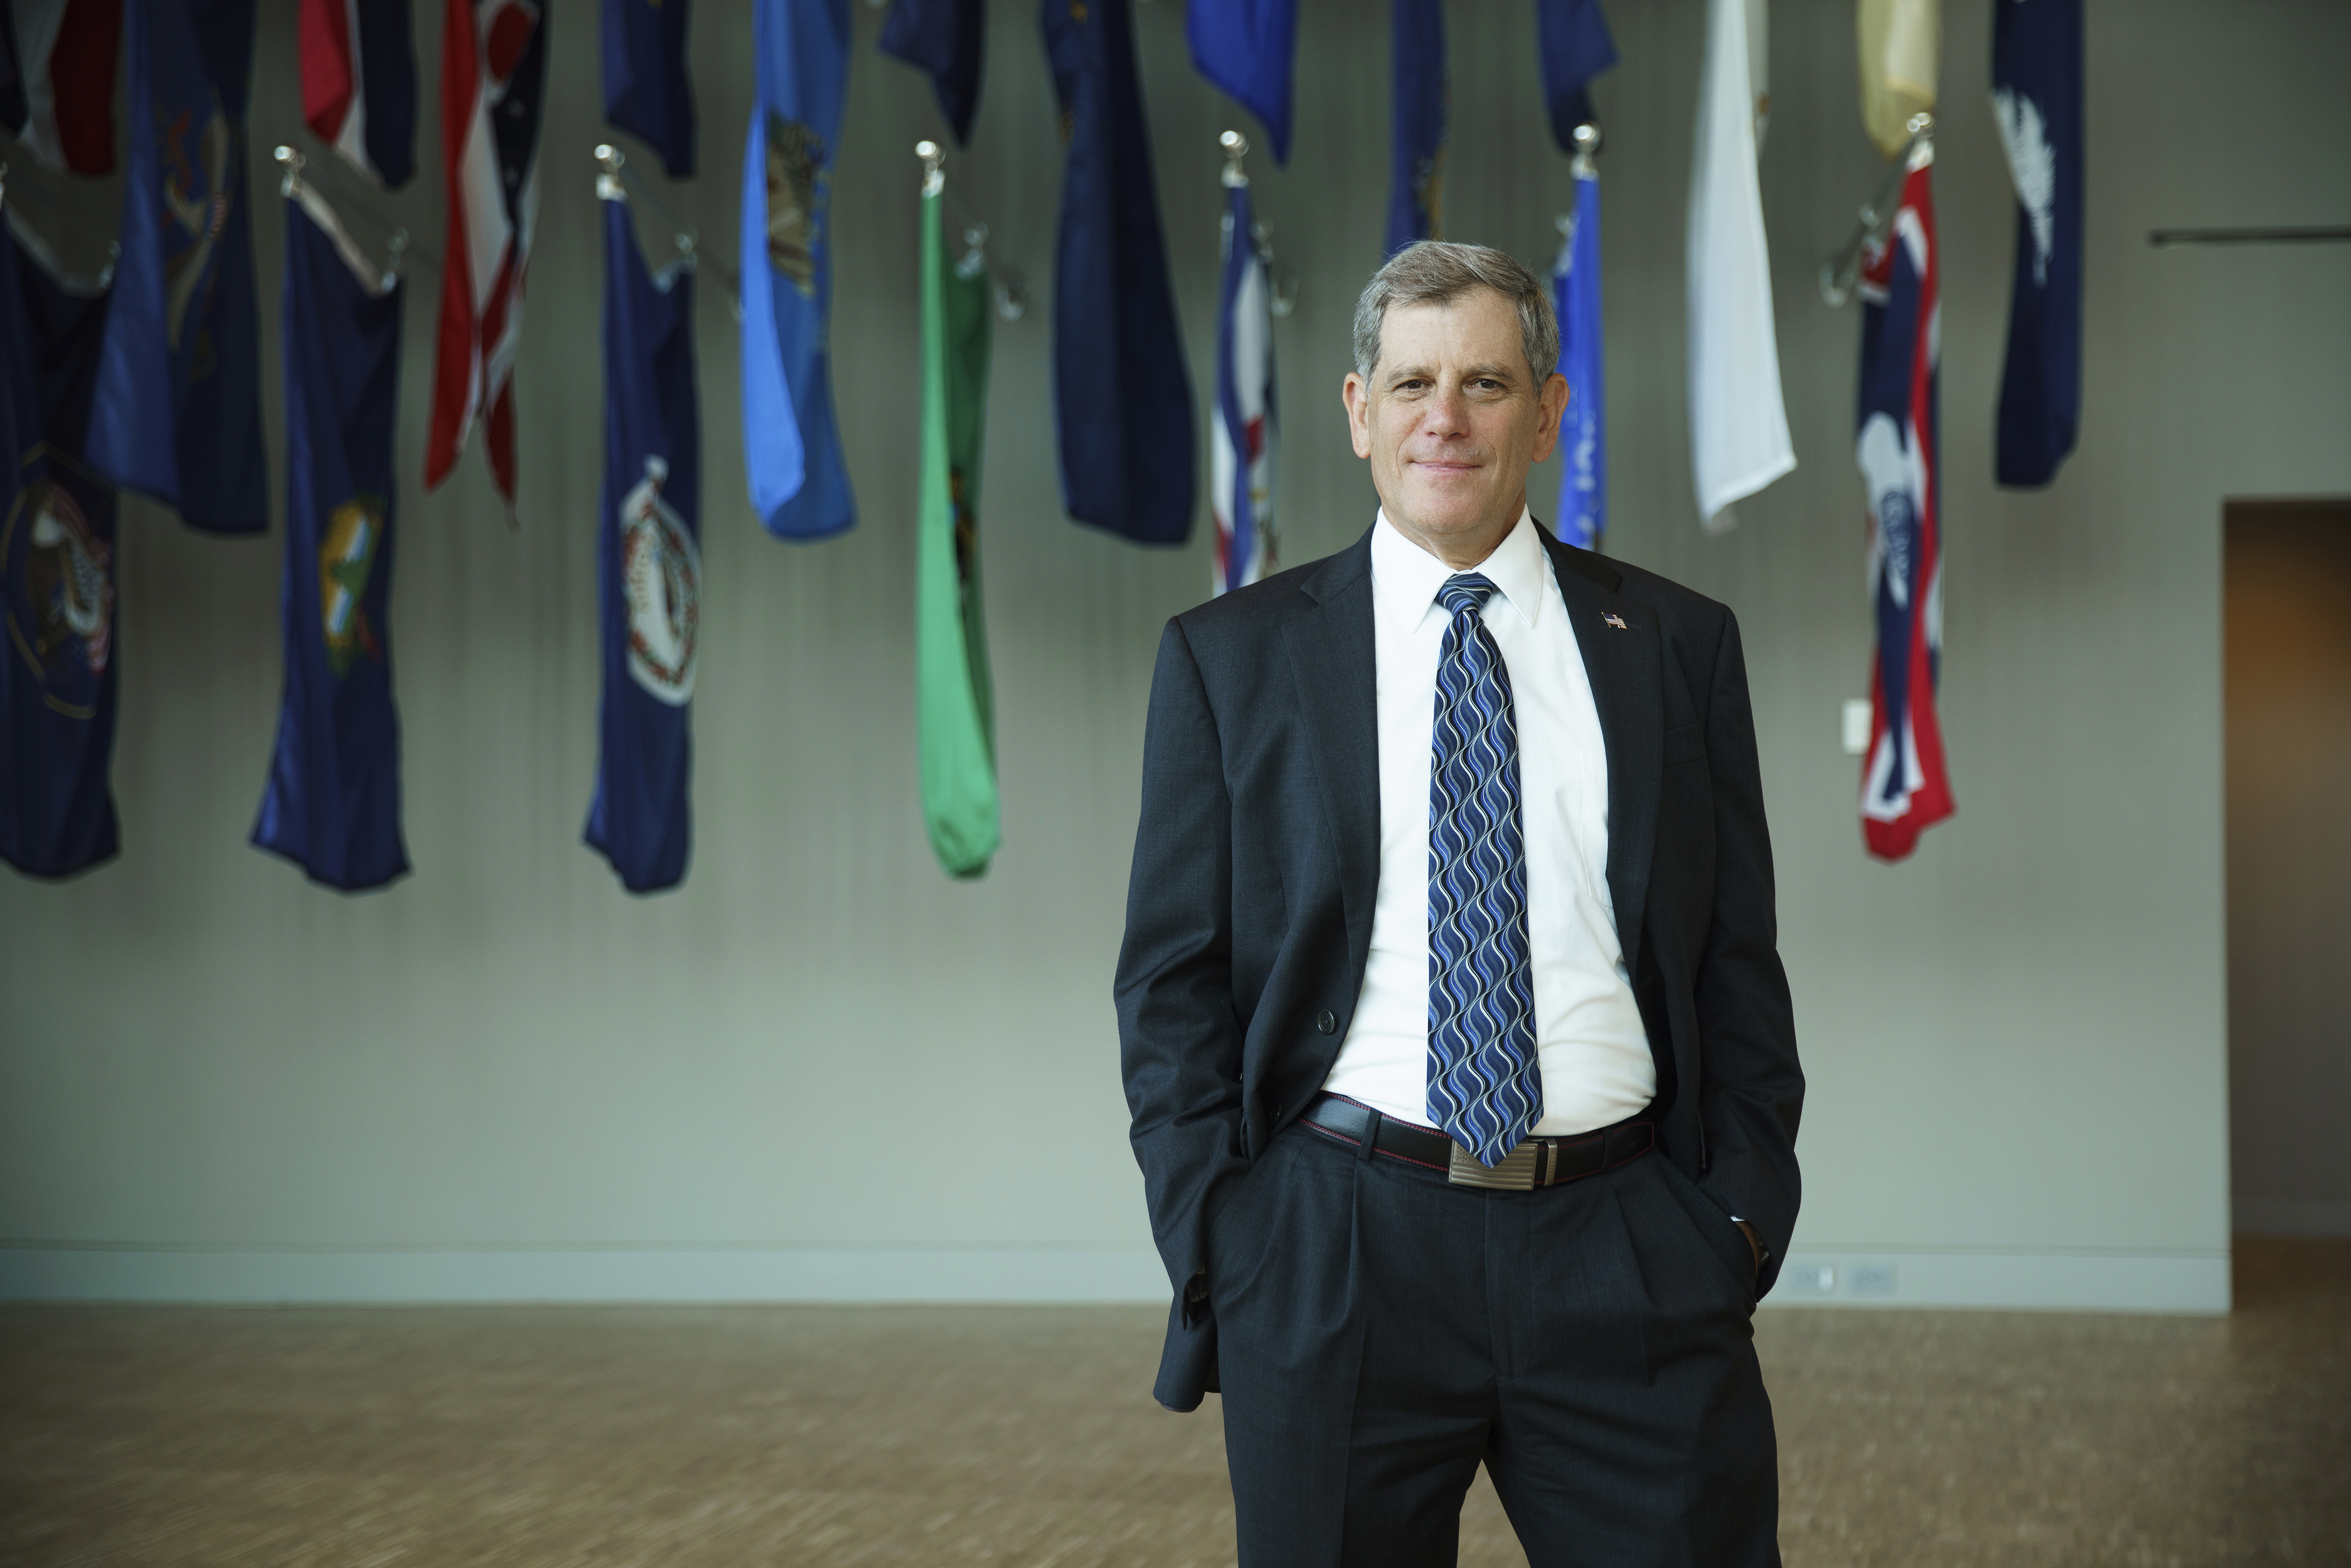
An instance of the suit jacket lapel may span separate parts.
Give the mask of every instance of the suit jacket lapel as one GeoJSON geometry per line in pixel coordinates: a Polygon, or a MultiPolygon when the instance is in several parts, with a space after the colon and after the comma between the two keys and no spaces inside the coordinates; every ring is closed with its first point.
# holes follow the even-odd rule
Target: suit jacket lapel
{"type": "Polygon", "coordinates": [[[1629,972],[1637,960],[1656,830],[1663,758],[1662,647],[1656,616],[1646,604],[1621,596],[1622,575],[1599,556],[1542,536],[1582,652],[1607,752],[1609,826],[1606,873],[1621,947],[1629,972]]]}
{"type": "Polygon", "coordinates": [[[1376,666],[1368,531],[1354,546],[1330,558],[1301,585],[1301,597],[1283,626],[1306,732],[1336,852],[1352,958],[1359,970],[1367,952],[1379,871],[1380,843],[1376,666]]]}

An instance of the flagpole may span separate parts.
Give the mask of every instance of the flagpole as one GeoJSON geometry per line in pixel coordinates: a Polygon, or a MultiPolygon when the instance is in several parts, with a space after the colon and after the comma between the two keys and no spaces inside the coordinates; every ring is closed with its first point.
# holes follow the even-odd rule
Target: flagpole
{"type": "Polygon", "coordinates": [[[698,230],[680,219],[641,178],[628,169],[625,152],[611,143],[599,143],[592,153],[601,171],[599,177],[598,194],[601,199],[640,200],[674,230],[674,244],[685,266],[698,266],[698,230]]]}
{"type": "Polygon", "coordinates": [[[1604,133],[1597,123],[1588,121],[1577,125],[1573,131],[1574,149],[1571,161],[1570,172],[1573,179],[1597,178],[1596,157],[1604,146],[1604,133]]]}
{"type": "Polygon", "coordinates": [[[1844,246],[1822,262],[1818,277],[1823,298],[1832,307],[1841,307],[1852,298],[1861,249],[1875,237],[1884,219],[1891,215],[1886,204],[1896,196],[1916,153],[1922,144],[1931,146],[1934,122],[1933,114],[1924,111],[1912,115],[1906,124],[1910,136],[1874,196],[1860,207],[1855,232],[1844,246]]]}
{"type": "MultiPolygon", "coordinates": [[[[963,239],[967,248],[967,263],[971,256],[987,256],[990,227],[952,192],[946,190],[943,170],[946,152],[935,142],[926,140],[917,142],[914,152],[925,163],[924,194],[932,193],[934,178],[941,193],[964,222],[963,239]]],[[[1023,272],[1005,262],[999,253],[990,267],[992,296],[998,319],[1008,323],[1023,319],[1030,300],[1023,272]]]]}

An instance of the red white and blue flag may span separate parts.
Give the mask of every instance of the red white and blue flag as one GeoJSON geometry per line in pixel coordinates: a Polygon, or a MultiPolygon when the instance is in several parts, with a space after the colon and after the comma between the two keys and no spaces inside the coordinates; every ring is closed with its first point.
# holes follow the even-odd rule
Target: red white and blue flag
{"type": "Polygon", "coordinates": [[[537,208],[536,167],[544,97],[548,0],[446,0],[443,37],[442,119],[448,225],[425,479],[428,489],[447,477],[476,422],[484,423],[492,476],[510,508],[516,493],[511,376],[519,340],[525,275],[537,208]]]}
{"type": "Polygon", "coordinates": [[[1229,206],[1223,221],[1223,271],[1217,332],[1217,406],[1211,422],[1212,507],[1217,530],[1213,591],[1216,595],[1259,580],[1277,569],[1273,489],[1277,419],[1269,272],[1264,250],[1256,235],[1246,178],[1228,174],[1229,206]]]}
{"type": "Polygon", "coordinates": [[[413,173],[416,89],[408,0],[299,0],[298,25],[304,118],[312,131],[375,183],[391,188],[403,184],[413,173]]]}
{"type": "Polygon", "coordinates": [[[1938,498],[1938,277],[1930,180],[1932,146],[1923,141],[1912,152],[1896,213],[1886,235],[1865,249],[1859,287],[1865,307],[1855,455],[1868,492],[1869,570],[1877,639],[1872,678],[1873,719],[1860,802],[1868,852],[1890,862],[1908,856],[1923,830],[1954,813],[1935,702],[1939,672],[1942,577],[1938,498]]]}

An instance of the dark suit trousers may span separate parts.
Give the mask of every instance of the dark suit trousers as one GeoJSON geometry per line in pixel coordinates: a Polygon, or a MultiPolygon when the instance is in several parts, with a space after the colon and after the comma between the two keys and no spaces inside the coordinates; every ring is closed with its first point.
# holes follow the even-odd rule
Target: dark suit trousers
{"type": "Polygon", "coordinates": [[[1210,1279],[1241,1568],[1431,1568],[1456,1563],[1459,1505],[1483,1461],[1534,1568],[1568,1564],[1756,1566],[1778,1563],[1776,1440],[1750,1334],[1752,1270],[1747,1241],[1718,1207],[1658,1155],[1545,1191],[1491,1192],[1449,1186],[1442,1173],[1374,1155],[1302,1124],[1285,1131],[1223,1202],[1210,1226],[1210,1279]]]}

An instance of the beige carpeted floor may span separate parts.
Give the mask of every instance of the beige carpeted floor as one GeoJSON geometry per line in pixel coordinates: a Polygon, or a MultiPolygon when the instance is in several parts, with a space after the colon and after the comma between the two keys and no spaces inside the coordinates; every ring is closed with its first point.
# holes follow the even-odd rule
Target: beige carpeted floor
{"type": "MultiPolygon", "coordinates": [[[[12,1565],[526,1565],[985,1564],[1165,1567],[1231,1562],[1230,1516],[1216,1402],[1188,1417],[1163,1413],[1146,1396],[1162,1316],[1133,1308],[529,1308],[325,1310],[15,1307],[0,1310],[0,1562],[12,1565]]],[[[1782,1436],[1783,1549],[1791,1565],[2351,1563],[2351,1243],[2241,1241],[2238,1313],[2230,1321],[1911,1312],[1770,1312],[1757,1333],[1782,1436]]],[[[1463,1521],[1464,1564],[1524,1562],[1482,1479],[1463,1521]]]]}

